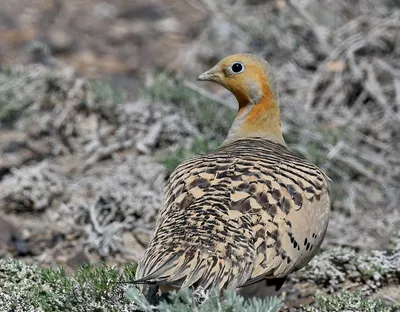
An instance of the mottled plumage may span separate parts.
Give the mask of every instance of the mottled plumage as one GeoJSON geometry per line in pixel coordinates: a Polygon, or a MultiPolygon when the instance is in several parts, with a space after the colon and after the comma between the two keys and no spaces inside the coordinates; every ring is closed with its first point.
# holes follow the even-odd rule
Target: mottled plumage
{"type": "MultiPolygon", "coordinates": [[[[298,157],[286,148],[280,133],[280,125],[270,124],[270,131],[261,136],[245,127],[246,121],[256,118],[250,115],[255,111],[257,115],[276,110],[277,104],[268,84],[270,92],[269,102],[265,102],[265,90],[259,95],[254,91],[258,100],[242,99],[233,91],[239,102],[239,112],[236,120],[237,128],[230,131],[227,141],[217,150],[208,154],[196,156],[180,164],[171,175],[166,185],[164,201],[153,237],[137,270],[137,282],[153,283],[175,287],[202,287],[206,289],[212,287],[236,289],[266,279],[283,279],[290,273],[304,266],[314,255],[323,240],[328,222],[329,202],[327,178],[321,170],[306,160],[298,157]],[[240,117],[240,110],[248,108],[246,113],[240,117]]],[[[250,55],[237,55],[233,58],[240,60],[248,70],[255,61],[265,73],[264,61],[250,55]]],[[[257,79],[263,79],[268,82],[267,75],[260,74],[257,79]]],[[[258,117],[250,126],[257,123],[258,117]]],[[[227,87],[222,81],[216,81],[227,87]]],[[[277,117],[279,123],[279,107],[277,117]]],[[[265,122],[262,118],[262,128],[265,122]]]]}

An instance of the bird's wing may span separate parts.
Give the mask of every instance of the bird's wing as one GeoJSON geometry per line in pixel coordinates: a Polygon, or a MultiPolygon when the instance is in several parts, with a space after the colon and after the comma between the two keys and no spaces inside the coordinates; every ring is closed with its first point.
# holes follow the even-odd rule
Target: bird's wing
{"type": "MultiPolygon", "coordinates": [[[[242,182],[241,173],[236,170],[236,157],[223,153],[195,157],[181,164],[170,177],[165,192],[164,204],[156,226],[156,230],[143,259],[139,264],[136,277],[139,282],[147,282],[181,287],[200,286],[204,288],[214,287],[225,288],[235,288],[246,281],[250,276],[255,256],[251,219],[250,215],[244,215],[236,209],[232,209],[232,195],[231,190],[242,182]]],[[[234,194],[239,202],[245,194],[234,194]]],[[[243,204],[249,205],[249,201],[243,204]]]]}
{"type": "Polygon", "coordinates": [[[257,258],[251,276],[243,286],[255,283],[265,278],[270,279],[282,279],[295,270],[302,268],[316,253],[325,235],[329,217],[330,204],[328,190],[328,179],[322,171],[305,160],[285,153],[282,161],[276,163],[271,170],[265,171],[265,165],[262,160],[257,163],[262,175],[263,185],[267,185],[267,203],[263,205],[262,211],[253,222],[253,232],[256,233],[255,243],[257,258]]]}
{"type": "Polygon", "coordinates": [[[322,239],[326,227],[327,213],[326,205],[327,197],[327,190],[325,177],[319,169],[289,152],[285,147],[272,143],[265,145],[265,141],[249,140],[245,142],[236,142],[208,155],[195,157],[181,164],[171,176],[166,188],[165,198],[154,236],[138,268],[137,275],[138,281],[170,285],[179,287],[200,286],[204,287],[234,288],[253,283],[265,278],[281,278],[307,262],[322,239]]]}

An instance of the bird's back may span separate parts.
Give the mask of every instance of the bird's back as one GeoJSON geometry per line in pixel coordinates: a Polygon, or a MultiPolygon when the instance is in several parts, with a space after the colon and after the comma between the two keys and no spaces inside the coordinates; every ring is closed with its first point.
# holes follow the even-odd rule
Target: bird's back
{"type": "Polygon", "coordinates": [[[248,138],[234,141],[209,154],[194,157],[184,162],[174,170],[166,186],[164,202],[157,224],[156,230],[143,259],[139,264],[136,277],[138,281],[178,287],[201,286],[206,289],[211,287],[228,288],[233,289],[256,282],[265,278],[272,279],[285,277],[291,272],[304,266],[314,255],[322,241],[328,224],[329,203],[327,178],[322,171],[308,161],[296,156],[283,145],[260,138],[248,138]]]}

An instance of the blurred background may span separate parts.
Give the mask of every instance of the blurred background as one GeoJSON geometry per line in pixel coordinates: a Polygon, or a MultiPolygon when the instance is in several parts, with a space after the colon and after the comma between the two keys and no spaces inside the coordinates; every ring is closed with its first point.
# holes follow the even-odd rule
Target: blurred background
{"type": "MultiPolygon", "coordinates": [[[[236,103],[234,98],[219,86],[195,82],[196,77],[227,55],[239,52],[256,53],[270,62],[277,78],[285,139],[292,150],[320,166],[332,180],[332,217],[322,251],[327,251],[334,247],[349,248],[354,255],[372,250],[400,250],[400,0],[225,0],[114,0],[0,0],[0,258],[15,258],[44,267],[64,266],[67,272],[73,272],[80,264],[104,262],[118,266],[139,261],[152,233],[162,200],[164,183],[175,166],[185,158],[214,149],[222,142],[235,115],[236,103]]],[[[311,275],[293,277],[289,284],[287,302],[291,306],[312,302],[317,287],[329,294],[345,287],[359,291],[370,285],[368,296],[389,297],[390,301],[399,302],[398,286],[400,257],[396,257],[394,278],[397,284],[381,277],[376,287],[374,271],[365,277],[353,262],[341,259],[340,274],[328,276],[318,286],[310,284],[311,275]],[[354,266],[357,274],[346,274],[354,266]]]]}

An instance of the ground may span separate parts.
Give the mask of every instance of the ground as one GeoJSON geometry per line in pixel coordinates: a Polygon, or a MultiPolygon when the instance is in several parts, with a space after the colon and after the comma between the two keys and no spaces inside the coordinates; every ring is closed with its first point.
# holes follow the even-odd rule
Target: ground
{"type": "Polygon", "coordinates": [[[398,37],[400,5],[397,1],[358,1],[354,4],[331,1],[217,1],[96,1],[17,0],[3,4],[0,10],[0,227],[0,258],[12,258],[43,267],[63,266],[69,275],[81,264],[105,262],[119,267],[137,261],[142,255],[153,229],[162,198],[163,185],[172,169],[184,158],[216,148],[226,133],[234,116],[235,100],[217,86],[195,84],[195,77],[222,57],[235,52],[253,52],[265,57],[273,67],[279,88],[285,138],[290,148],[319,165],[332,179],[332,216],[322,252],[306,269],[293,276],[284,288],[282,297],[287,307],[294,309],[313,302],[315,293],[330,294],[341,290],[360,291],[363,298],[384,299],[388,303],[399,304],[399,252],[398,247],[400,162],[398,156],[400,152],[400,84],[400,49],[398,37]]]}

